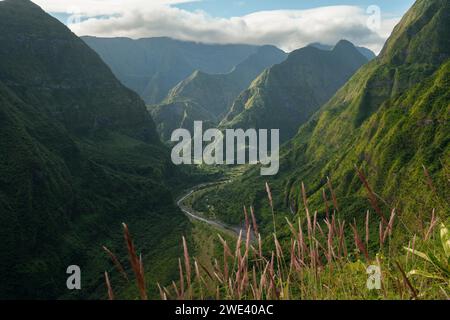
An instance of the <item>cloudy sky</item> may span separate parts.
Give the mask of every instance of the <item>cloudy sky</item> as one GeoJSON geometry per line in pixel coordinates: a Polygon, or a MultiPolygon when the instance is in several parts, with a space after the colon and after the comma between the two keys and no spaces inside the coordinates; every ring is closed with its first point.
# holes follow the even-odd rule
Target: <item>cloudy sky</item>
{"type": "Polygon", "coordinates": [[[45,10],[65,23],[78,35],[90,35],[106,37],[122,36],[134,38],[167,36],[178,39],[210,43],[228,43],[273,44],[287,51],[291,51],[312,42],[319,42],[332,45],[341,39],[347,39],[359,45],[365,46],[378,52],[396,24],[409,7],[413,4],[414,0],[242,0],[60,0],[32,0],[45,10]]]}

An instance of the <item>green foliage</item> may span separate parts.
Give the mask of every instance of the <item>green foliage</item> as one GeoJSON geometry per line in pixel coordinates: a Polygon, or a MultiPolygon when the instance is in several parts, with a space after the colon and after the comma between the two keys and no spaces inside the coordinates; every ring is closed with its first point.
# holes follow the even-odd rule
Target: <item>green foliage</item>
{"type": "Polygon", "coordinates": [[[424,253],[415,249],[416,248],[405,247],[405,250],[415,255],[423,260],[433,267],[431,272],[418,269],[411,270],[408,274],[408,276],[415,276],[424,277],[429,279],[440,280],[450,288],[450,241],[448,228],[442,223],[440,227],[440,233],[441,247],[437,246],[439,251],[436,253],[430,250],[428,253],[424,253]]]}
{"type": "Polygon", "coordinates": [[[173,131],[178,128],[184,128],[193,131],[193,121],[203,121],[205,126],[212,127],[217,126],[228,111],[239,93],[248,87],[253,79],[266,68],[282,61],[286,58],[286,54],[282,51],[275,47],[269,46],[263,46],[245,60],[236,66],[231,72],[224,74],[208,74],[200,71],[196,71],[186,79],[181,82],[171,90],[163,102],[159,105],[149,106],[149,110],[153,118],[157,124],[157,129],[161,136],[163,141],[168,141],[173,131]]]}
{"type": "MultiPolygon", "coordinates": [[[[253,205],[263,242],[261,251],[258,244],[239,240],[229,256],[230,260],[215,268],[216,287],[205,298],[247,299],[448,299],[448,228],[441,225],[440,237],[436,237],[434,229],[437,220],[448,224],[450,137],[449,117],[450,111],[450,54],[449,37],[439,37],[439,32],[446,34],[450,28],[450,2],[443,0],[418,0],[396,28],[380,56],[363,67],[299,130],[298,134],[283,146],[280,173],[277,177],[260,178],[258,168],[253,168],[231,181],[197,194],[193,205],[195,209],[214,216],[231,225],[243,225],[242,205],[253,205]],[[333,240],[337,233],[330,231],[332,242],[324,232],[331,222],[311,226],[312,208],[317,209],[317,221],[334,212],[339,226],[343,220],[354,221],[352,228],[354,239],[333,240]],[[366,272],[367,265],[377,265],[382,271],[382,289],[370,292],[365,286],[368,276],[366,272]],[[377,214],[371,213],[366,228],[366,243],[358,236],[368,205],[368,196],[377,214]],[[273,235],[272,212],[264,188],[266,178],[272,190],[277,232],[273,235]],[[349,250],[335,257],[331,254],[342,242],[349,250]],[[285,224],[285,218],[291,215],[298,219],[300,225],[285,224]],[[381,216],[387,217],[387,212],[394,212],[388,225],[380,224],[381,216]],[[373,227],[373,221],[381,230],[380,247],[376,243],[378,229],[373,227]],[[304,243],[307,247],[303,255],[299,249],[304,243]],[[303,230],[304,239],[300,241],[300,233],[296,230],[303,230]],[[427,215],[433,211],[431,222],[427,215]],[[401,249],[409,242],[408,250],[401,249]],[[307,189],[302,190],[302,181],[307,189]]],[[[239,111],[248,113],[267,101],[270,108],[277,107],[266,98],[272,93],[260,89],[271,81],[268,70],[253,83],[252,90],[242,93],[239,111]]],[[[342,233],[347,235],[351,228],[342,228],[342,233]]],[[[274,77],[272,81],[276,84],[282,77],[274,77]]],[[[273,112],[267,116],[276,117],[273,112]]]]}
{"type": "Polygon", "coordinates": [[[221,123],[221,127],[240,128],[272,129],[280,129],[280,137],[283,142],[295,135],[299,126],[307,121],[356,71],[360,67],[368,61],[350,42],[342,40],[331,51],[318,49],[311,46],[297,50],[291,53],[287,60],[266,70],[254,81],[250,87],[239,96],[233,104],[231,111],[221,123]]]}
{"type": "MultiPolygon", "coordinates": [[[[448,143],[450,139],[449,114],[449,48],[447,39],[436,40],[431,48],[434,56],[416,54],[410,47],[410,42],[396,39],[414,39],[415,46],[424,50],[416,39],[433,39],[435,30],[449,30],[448,1],[418,1],[398,26],[380,56],[361,68],[344,87],[305,124],[300,129],[297,135],[282,148],[279,175],[267,179],[274,191],[281,222],[284,215],[301,212],[301,182],[305,183],[310,202],[319,209],[319,214],[324,214],[323,189],[332,209],[330,192],[327,186],[327,177],[331,178],[340,206],[347,208],[343,215],[359,218],[367,207],[367,194],[355,172],[354,166],[363,167],[370,185],[379,198],[378,202],[385,214],[395,207],[402,212],[406,222],[413,231],[421,228],[411,219],[416,216],[422,217],[435,207],[439,216],[444,217],[448,215],[449,194],[448,183],[450,151],[448,143]],[[392,57],[397,52],[410,54],[407,62],[394,62],[392,57]]],[[[242,204],[253,204],[262,223],[270,223],[270,211],[263,191],[264,181],[255,167],[233,182],[208,194],[209,204],[217,208],[217,214],[227,221],[236,223],[242,220],[242,204]],[[222,198],[233,199],[233,202],[223,202],[222,198]]]]}
{"type": "Polygon", "coordinates": [[[0,2],[0,168],[0,299],[87,298],[105,298],[102,272],[110,268],[107,257],[102,254],[101,245],[106,244],[114,251],[123,241],[114,235],[118,233],[121,222],[125,221],[140,235],[139,240],[145,247],[144,260],[153,262],[148,264],[149,281],[156,281],[155,276],[171,278],[176,269],[175,259],[179,254],[176,244],[181,235],[189,230],[188,221],[175,206],[169,186],[177,181],[177,171],[170,162],[168,150],[160,143],[154,124],[143,103],[137,95],[121,85],[97,54],[59,22],[28,0],[9,0],[0,2]],[[82,291],[69,293],[66,286],[66,268],[72,264],[80,265],[82,272],[82,291]]]}
{"type": "Polygon", "coordinates": [[[230,72],[234,67],[258,51],[259,46],[243,45],[217,45],[180,41],[164,37],[139,39],[135,40],[127,38],[109,38],[83,37],[82,39],[94,50],[98,53],[122,83],[137,92],[147,104],[157,104],[162,102],[172,88],[192,74],[196,70],[211,74],[222,74],[230,72]]]}
{"type": "MultiPolygon", "coordinates": [[[[379,218],[367,220],[362,232],[355,223],[352,229],[340,227],[347,224],[333,213],[325,221],[307,214],[305,219],[298,218],[298,223],[291,223],[288,218],[281,226],[281,233],[275,233],[261,242],[260,237],[252,226],[234,241],[229,239],[225,241],[219,236],[223,249],[208,257],[210,269],[199,269],[191,283],[181,279],[189,285],[183,292],[169,287],[160,292],[163,299],[177,299],[268,300],[327,300],[331,299],[344,300],[425,300],[448,299],[449,293],[448,257],[442,243],[448,245],[448,229],[442,224],[439,231],[434,215],[427,223],[427,232],[421,235],[413,234],[404,226],[402,216],[397,223],[395,217],[391,216],[389,226],[381,225],[380,230],[385,236],[378,241],[372,236],[378,232],[379,218]],[[407,240],[414,249],[402,250],[396,246],[393,235],[401,232],[407,234],[407,240]],[[404,269],[414,269],[406,275],[404,269]],[[365,241],[361,239],[360,233],[365,235],[365,241]],[[422,248],[426,248],[427,254],[421,252],[422,248]],[[252,232],[255,236],[250,239],[252,232]]],[[[190,277],[181,271],[182,279],[190,277]]],[[[184,267],[186,271],[189,260],[185,260],[184,267]]]]}

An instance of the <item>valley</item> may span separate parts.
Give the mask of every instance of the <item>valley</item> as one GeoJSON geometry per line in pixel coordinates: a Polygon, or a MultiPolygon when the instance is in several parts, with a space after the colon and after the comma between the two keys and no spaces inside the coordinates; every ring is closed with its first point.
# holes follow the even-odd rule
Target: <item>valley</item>
{"type": "Polygon", "coordinates": [[[291,300],[330,299],[446,299],[450,294],[450,240],[448,236],[450,221],[450,6],[449,0],[416,0],[395,27],[379,54],[342,38],[330,44],[312,43],[287,52],[273,45],[205,43],[161,37],[134,38],[122,37],[78,36],[66,25],[29,0],[0,0],[0,240],[0,299],[159,299],[291,300]],[[81,290],[67,290],[65,269],[70,265],[79,265],[83,276],[81,290]],[[365,290],[368,267],[376,266],[382,275],[380,290],[365,290]],[[227,144],[216,144],[224,131],[227,144]]]}
{"type": "Polygon", "coordinates": [[[198,185],[190,189],[187,193],[177,200],[177,204],[181,211],[186,214],[187,217],[204,223],[220,230],[229,232],[230,231],[235,235],[239,235],[239,228],[229,226],[219,221],[211,220],[205,217],[203,213],[195,211],[192,207],[193,203],[191,198],[194,198],[196,193],[200,191],[207,192],[208,188],[221,184],[228,183],[226,182],[220,182],[206,183],[198,185]]]}

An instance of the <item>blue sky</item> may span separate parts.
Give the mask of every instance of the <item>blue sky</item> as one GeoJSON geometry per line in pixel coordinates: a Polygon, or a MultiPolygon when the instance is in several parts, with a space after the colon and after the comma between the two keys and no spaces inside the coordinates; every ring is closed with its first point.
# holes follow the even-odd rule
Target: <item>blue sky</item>
{"type": "Polygon", "coordinates": [[[313,42],[319,42],[331,45],[343,39],[379,52],[395,26],[404,14],[413,5],[414,0],[278,0],[201,0],[197,1],[187,0],[32,0],[48,12],[59,19],[78,35],[90,35],[104,37],[123,37],[138,38],[166,36],[181,40],[209,43],[221,43],[272,44],[288,52],[299,48],[313,42]],[[366,10],[374,5],[378,8],[376,12],[366,10]]]}
{"type": "Polygon", "coordinates": [[[291,9],[308,9],[323,6],[346,5],[352,5],[364,7],[368,7],[371,5],[378,5],[385,14],[396,16],[402,16],[413,4],[415,0],[241,0],[204,0],[202,1],[186,3],[175,5],[178,7],[189,11],[202,10],[214,16],[221,17],[225,17],[240,16],[259,11],[268,10],[291,9]]]}

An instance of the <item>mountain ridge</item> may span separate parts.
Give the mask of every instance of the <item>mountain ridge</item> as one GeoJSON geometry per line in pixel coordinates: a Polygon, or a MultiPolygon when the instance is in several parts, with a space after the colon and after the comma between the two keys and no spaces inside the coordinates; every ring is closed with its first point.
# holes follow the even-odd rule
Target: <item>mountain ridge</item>
{"type": "MultiPolygon", "coordinates": [[[[330,199],[327,183],[329,177],[338,199],[340,208],[346,208],[345,217],[359,219],[369,206],[364,189],[354,167],[364,171],[371,187],[380,199],[379,204],[386,216],[393,207],[402,215],[404,223],[414,231],[416,227],[413,217],[417,214],[427,213],[436,208],[436,215],[448,216],[445,210],[449,203],[447,182],[450,156],[448,115],[450,111],[448,101],[449,67],[450,47],[447,35],[450,29],[449,2],[440,0],[427,1],[417,0],[396,28],[379,56],[360,69],[299,131],[282,149],[280,174],[267,180],[271,186],[276,206],[301,215],[301,183],[305,184],[310,206],[319,210],[319,217],[324,213],[323,192],[330,199]],[[427,176],[433,181],[434,188],[429,187],[427,176]],[[440,38],[435,35],[435,30],[441,30],[440,38]],[[425,48],[432,54],[422,52],[425,48]],[[430,44],[429,39],[437,40],[430,44]]],[[[259,175],[258,168],[253,168],[228,186],[219,188],[207,196],[209,205],[217,207],[217,213],[228,212],[220,217],[229,223],[238,221],[241,216],[241,207],[216,201],[221,198],[232,198],[238,204],[253,204],[261,220],[270,228],[271,217],[270,210],[264,200],[264,181],[259,175]]]]}
{"type": "Polygon", "coordinates": [[[149,107],[149,110],[157,124],[159,133],[164,141],[169,140],[172,132],[178,128],[184,128],[192,131],[194,121],[203,121],[210,127],[217,125],[228,111],[233,101],[242,91],[248,87],[253,79],[266,68],[283,61],[287,57],[284,52],[273,46],[263,46],[250,56],[232,69],[229,73],[223,74],[210,74],[197,70],[186,79],[182,81],[170,91],[168,95],[161,104],[149,107]]]}
{"type": "Polygon", "coordinates": [[[207,73],[218,74],[230,72],[235,66],[257,51],[258,46],[246,45],[216,45],[177,40],[166,37],[154,38],[144,38],[135,40],[128,38],[104,38],[87,36],[82,38],[91,48],[98,53],[121,82],[138,93],[147,104],[156,104],[161,102],[167,95],[170,89],[190,75],[197,69],[207,73]]]}
{"type": "Polygon", "coordinates": [[[321,50],[310,46],[293,51],[285,61],[266,70],[254,81],[251,86],[236,99],[229,113],[221,123],[221,127],[229,128],[279,129],[282,143],[296,134],[299,126],[303,123],[345,83],[358,68],[367,62],[366,58],[356,50],[353,44],[345,40],[340,40],[332,51],[321,50]]]}
{"type": "MultiPolygon", "coordinates": [[[[376,54],[371,50],[367,48],[359,46],[355,46],[360,53],[366,57],[369,61],[374,59],[376,56],[376,54]]],[[[334,46],[333,45],[329,45],[323,44],[319,42],[315,42],[308,45],[309,46],[315,47],[319,49],[324,50],[330,51],[333,50],[334,46]]]]}
{"type": "Polygon", "coordinates": [[[155,274],[169,278],[179,254],[177,248],[178,238],[189,228],[187,220],[175,206],[169,186],[176,171],[170,161],[169,152],[161,143],[144,103],[135,93],[121,85],[98,55],[61,23],[47,14],[38,6],[27,0],[8,0],[0,2],[0,144],[2,151],[0,158],[0,231],[2,238],[0,245],[0,299],[40,299],[104,297],[104,283],[100,274],[111,267],[107,259],[102,256],[101,245],[106,245],[113,250],[121,248],[120,225],[124,220],[140,234],[141,241],[146,245],[145,259],[152,259],[165,252],[164,259],[148,268],[149,278],[155,280],[155,274]],[[80,266],[83,273],[83,288],[78,293],[66,289],[67,267],[73,264],[80,266]],[[170,261],[169,268],[163,264],[170,261]]]}

